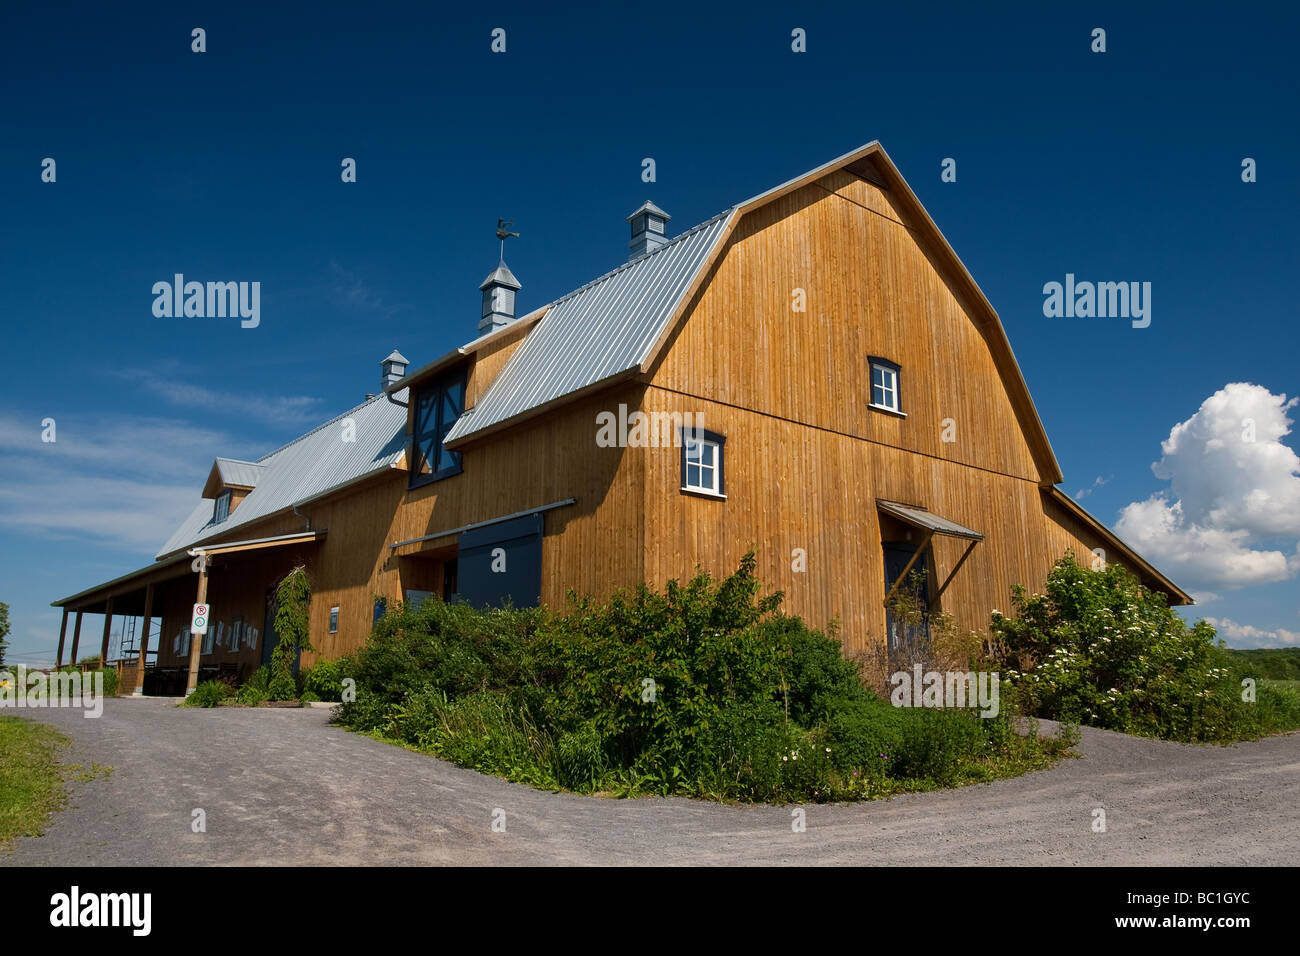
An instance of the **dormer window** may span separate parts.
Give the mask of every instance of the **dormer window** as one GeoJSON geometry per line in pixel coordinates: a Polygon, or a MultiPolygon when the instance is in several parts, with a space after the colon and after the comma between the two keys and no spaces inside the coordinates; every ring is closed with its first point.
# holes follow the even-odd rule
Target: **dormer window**
{"type": "Polygon", "coordinates": [[[213,522],[215,524],[223,522],[229,516],[233,492],[229,488],[220,493],[214,501],[213,522]]]}
{"type": "Polygon", "coordinates": [[[900,394],[900,375],[901,367],[896,363],[884,358],[872,356],[869,360],[870,368],[870,407],[902,416],[900,394]]]}
{"type": "Polygon", "coordinates": [[[412,404],[414,415],[411,476],[409,486],[413,487],[461,473],[461,454],[446,449],[443,445],[445,437],[464,410],[466,382],[466,370],[460,369],[418,389],[412,404]]]}
{"type": "Polygon", "coordinates": [[[245,497],[253,491],[257,484],[264,466],[256,463],[218,457],[214,462],[203,491],[203,497],[213,500],[212,524],[224,523],[245,497]]]}

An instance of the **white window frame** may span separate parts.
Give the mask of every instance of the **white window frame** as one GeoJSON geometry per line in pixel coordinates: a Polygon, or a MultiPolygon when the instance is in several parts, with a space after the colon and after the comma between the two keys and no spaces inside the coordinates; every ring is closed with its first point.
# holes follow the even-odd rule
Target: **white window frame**
{"type": "Polygon", "coordinates": [[[216,497],[214,501],[213,518],[213,523],[218,524],[227,520],[230,514],[233,496],[233,492],[229,489],[223,489],[216,497]]]}
{"type": "Polygon", "coordinates": [[[722,457],[724,450],[723,442],[692,436],[688,434],[683,437],[686,464],[684,469],[682,491],[719,497],[725,497],[720,483],[723,471],[722,457]],[[703,449],[706,447],[713,449],[712,464],[706,466],[703,462],[703,449]],[[698,469],[698,483],[691,483],[691,468],[698,469]],[[692,464],[692,447],[699,449],[695,464],[692,464]],[[704,480],[706,473],[711,480],[706,484],[704,480]]]}
{"type": "Polygon", "coordinates": [[[870,374],[869,389],[870,389],[868,406],[902,416],[906,415],[901,409],[900,390],[901,370],[893,365],[874,360],[869,362],[870,374]],[[893,405],[875,401],[877,388],[883,393],[882,397],[892,398],[893,405]],[[875,384],[875,374],[878,369],[882,374],[882,385],[875,384]]]}
{"type": "Polygon", "coordinates": [[[340,606],[334,606],[330,608],[329,623],[329,633],[334,634],[338,633],[338,626],[340,611],[340,606]]]}

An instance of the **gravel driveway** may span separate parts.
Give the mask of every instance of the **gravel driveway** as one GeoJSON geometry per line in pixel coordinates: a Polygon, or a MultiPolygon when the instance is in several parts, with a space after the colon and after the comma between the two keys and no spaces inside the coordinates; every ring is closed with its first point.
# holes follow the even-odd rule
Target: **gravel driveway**
{"type": "Polygon", "coordinates": [[[855,805],[806,807],[806,832],[792,832],[790,807],[725,806],[682,799],[615,800],[543,793],[331,727],[324,709],[183,709],[163,699],[111,699],[101,719],[85,719],[79,711],[16,712],[57,726],[75,738],[69,762],[112,764],[113,773],[78,785],[43,837],[22,840],[10,853],[0,852],[0,865],[191,864],[997,864],[1294,864],[1300,857],[1300,733],[1225,748],[1179,745],[1084,729],[1078,759],[1067,759],[1053,769],[995,783],[855,805]],[[1093,833],[1094,808],[1105,809],[1107,833],[1093,833]],[[204,811],[207,832],[193,833],[194,810],[204,811]],[[505,833],[492,829],[497,808],[504,812],[505,833]]]}

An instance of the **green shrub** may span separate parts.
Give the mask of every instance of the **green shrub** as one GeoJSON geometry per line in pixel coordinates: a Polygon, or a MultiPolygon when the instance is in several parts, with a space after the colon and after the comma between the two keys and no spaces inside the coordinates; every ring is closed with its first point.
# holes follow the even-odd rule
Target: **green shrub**
{"type": "Polygon", "coordinates": [[[1163,596],[1148,590],[1118,564],[1097,572],[1081,566],[1069,555],[1058,562],[1050,573],[1044,594],[1028,595],[1022,586],[1013,590],[1013,616],[993,615],[992,627],[1006,682],[1011,684],[1026,713],[1125,732],[1183,741],[1231,741],[1300,725],[1300,720],[1277,725],[1291,711],[1274,695],[1262,706],[1242,701],[1241,668],[1215,640],[1214,628],[1202,620],[1190,627],[1167,605],[1163,596]]]}
{"type": "Polygon", "coordinates": [[[309,670],[304,670],[303,692],[315,695],[317,699],[327,701],[342,701],[342,680],[349,675],[348,670],[351,663],[347,656],[330,661],[319,661],[309,670]]]}
{"type": "Polygon", "coordinates": [[[235,697],[238,703],[245,706],[254,706],[269,699],[270,668],[262,664],[236,692],[235,697]]]}
{"type": "Polygon", "coordinates": [[[255,706],[269,699],[269,694],[267,690],[250,684],[246,684],[236,691],[235,698],[238,703],[244,706],[255,706]]]}
{"type": "Polygon", "coordinates": [[[225,700],[234,695],[228,685],[218,680],[208,680],[198,684],[193,691],[183,702],[183,706],[211,708],[218,706],[225,700]]]}
{"type": "MultiPolygon", "coordinates": [[[[103,674],[103,694],[107,697],[116,696],[119,688],[119,676],[116,668],[106,668],[102,670],[94,668],[83,672],[83,686],[89,686],[89,682],[93,680],[95,674],[103,674]]],[[[80,667],[73,665],[66,665],[58,669],[62,672],[71,672],[80,671],[80,667]]],[[[90,662],[98,663],[98,655],[84,659],[90,662]]]]}
{"type": "MultiPolygon", "coordinates": [[[[779,612],[780,594],[761,596],[750,554],[734,574],[720,581],[703,574],[657,591],[644,586],[599,602],[573,597],[563,616],[540,610],[484,610],[429,599],[418,608],[398,604],[376,622],[370,640],[346,668],[357,683],[356,699],[337,708],[333,718],[346,727],[400,741],[473,769],[541,787],[590,792],[677,794],[752,801],[814,801],[852,798],[990,776],[994,763],[1006,774],[1041,765],[1049,756],[1047,745],[1026,744],[1001,720],[982,720],[970,713],[900,712],[866,690],[833,632],[821,633],[779,612]]],[[[339,662],[321,662],[306,680],[311,687],[342,674],[339,662]]]]}
{"type": "Polygon", "coordinates": [[[603,739],[593,723],[586,723],[573,731],[564,733],[557,741],[555,759],[557,776],[560,784],[567,789],[578,791],[588,791],[598,785],[608,766],[603,750],[603,739]]]}
{"type": "Polygon", "coordinates": [[[297,684],[292,674],[287,672],[273,674],[268,689],[268,699],[274,701],[289,701],[295,699],[297,695],[297,684]]]}

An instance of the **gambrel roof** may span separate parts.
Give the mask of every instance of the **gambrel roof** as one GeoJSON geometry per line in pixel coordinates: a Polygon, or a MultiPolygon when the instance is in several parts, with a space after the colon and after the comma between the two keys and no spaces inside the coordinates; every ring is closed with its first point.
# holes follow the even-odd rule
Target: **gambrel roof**
{"type": "MultiPolygon", "coordinates": [[[[842,168],[885,189],[942,276],[950,283],[985,338],[1039,471],[1040,486],[1051,487],[1064,479],[998,315],[878,142],[872,142],[739,204],[492,335],[500,335],[528,324],[527,335],[474,407],[464,413],[445,439],[451,449],[546,411],[558,403],[625,376],[648,372],[657,360],[666,341],[685,318],[689,304],[744,215],[842,168]]],[[[488,338],[484,337],[405,377],[391,388],[406,387],[488,338]]]]}

